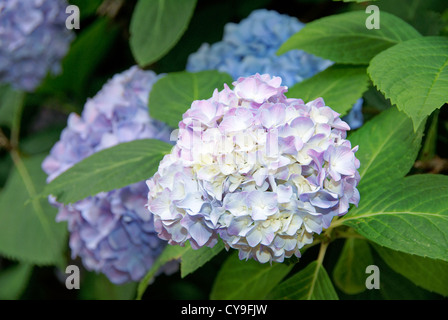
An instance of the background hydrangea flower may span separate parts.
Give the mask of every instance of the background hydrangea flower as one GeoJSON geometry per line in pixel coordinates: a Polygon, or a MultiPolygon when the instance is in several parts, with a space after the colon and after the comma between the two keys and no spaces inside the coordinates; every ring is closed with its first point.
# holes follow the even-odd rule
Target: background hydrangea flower
{"type": "MultiPolygon", "coordinates": [[[[260,9],[254,11],[246,18],[242,20],[239,24],[231,23],[226,24],[222,41],[210,45],[205,42],[197,51],[189,56],[186,68],[187,71],[194,72],[213,69],[228,73],[236,80],[240,77],[246,77],[257,73],[278,76],[283,79],[283,84],[289,87],[306,79],[313,76],[331,66],[334,62],[317,57],[302,50],[291,50],[279,56],[275,54],[282,44],[294,34],[301,30],[306,25],[295,18],[272,10],[260,9]]],[[[344,120],[348,122],[352,130],[361,126],[363,122],[362,107],[363,100],[359,99],[344,120]]]]}
{"type": "Polygon", "coordinates": [[[281,262],[285,257],[300,256],[300,249],[313,241],[313,235],[329,227],[333,217],[343,215],[348,211],[350,203],[357,205],[359,201],[357,187],[360,177],[357,170],[360,164],[355,155],[357,147],[352,148],[350,141],[345,139],[349,127],[321,98],[305,103],[300,99],[286,99],[287,87],[281,85],[281,78],[257,74],[246,78],[240,78],[233,83],[234,91],[225,85],[222,91],[215,90],[212,97],[207,100],[194,101],[179,124],[178,140],[171,153],[164,157],[156,174],[148,182],[148,210],[153,213],[155,228],[161,238],[172,244],[184,244],[188,239],[193,248],[216,245],[218,237],[222,238],[227,248],[239,249],[240,260],[252,258],[260,262],[274,261],[281,262]]]}
{"type": "Polygon", "coordinates": [[[11,83],[15,88],[30,91],[35,89],[48,72],[55,73],[61,72],[60,61],[65,55],[69,48],[71,42],[74,38],[74,33],[66,28],[65,23],[67,16],[65,12],[68,3],[64,0],[0,0],[0,83],[11,83]]]}
{"type": "MultiPolygon", "coordinates": [[[[152,216],[146,211],[147,189],[144,181],[121,189],[98,194],[70,205],[64,206],[51,200],[59,209],[57,221],[67,221],[70,234],[70,245],[73,258],[80,256],[87,269],[103,272],[113,283],[123,283],[129,281],[136,281],[142,278],[163,249],[166,242],[159,239],[154,229],[152,216]]],[[[56,143],[43,163],[43,169],[48,175],[48,181],[52,180],[64,171],[91,154],[120,143],[145,138],[151,138],[169,141],[170,129],[164,124],[149,117],[147,107],[148,96],[153,84],[160,77],[151,71],[143,71],[135,66],[115,76],[99,91],[95,97],[87,101],[81,116],[73,113],[69,116],[68,125],[62,132],[60,141],[56,143]]],[[[178,266],[174,263],[165,268],[166,272],[174,271],[178,266]]]]}

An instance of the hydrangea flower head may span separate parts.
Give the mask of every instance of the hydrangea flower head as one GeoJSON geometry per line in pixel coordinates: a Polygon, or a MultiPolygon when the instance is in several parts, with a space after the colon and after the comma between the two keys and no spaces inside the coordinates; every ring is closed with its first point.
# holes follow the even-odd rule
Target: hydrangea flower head
{"type": "MultiPolygon", "coordinates": [[[[147,188],[144,181],[123,188],[96,195],[66,206],[57,203],[51,198],[51,202],[59,208],[57,221],[67,221],[70,234],[70,245],[73,258],[79,256],[88,270],[103,272],[114,284],[140,280],[146,273],[163,249],[166,242],[159,239],[154,229],[153,220],[145,208],[147,197],[147,188]]],[[[128,70],[115,76],[99,91],[95,97],[87,101],[81,116],[73,113],[69,116],[68,127],[63,130],[60,140],[56,143],[43,163],[43,169],[48,175],[49,182],[76,163],[96,152],[123,142],[147,138],[161,139],[168,142],[170,137],[170,129],[165,125],[149,117],[147,107],[148,96],[153,84],[160,77],[151,71],[143,71],[133,66],[128,70]]],[[[166,267],[165,272],[173,271],[177,266],[174,264],[166,267]]]]}
{"type": "Polygon", "coordinates": [[[212,97],[207,100],[194,101],[179,124],[178,140],[171,153],[164,157],[156,174],[148,182],[148,209],[154,216],[155,228],[161,238],[182,246],[188,239],[193,248],[214,246],[220,236],[227,248],[239,249],[240,260],[252,258],[260,262],[283,261],[285,257],[300,256],[300,249],[313,241],[313,235],[329,227],[333,217],[343,215],[348,211],[350,203],[357,205],[360,197],[357,188],[360,178],[358,170],[360,164],[355,155],[358,147],[352,147],[345,134],[350,127],[320,98],[306,103],[300,99],[288,99],[284,94],[288,88],[281,85],[281,78],[258,74],[235,81],[233,90],[225,85],[222,91],[215,90],[212,97]]]}
{"type": "MultiPolygon", "coordinates": [[[[228,73],[236,80],[240,77],[246,77],[256,73],[273,75],[281,78],[284,85],[290,87],[324,70],[333,64],[331,60],[326,60],[308,53],[302,50],[291,50],[279,56],[276,53],[283,43],[300,30],[306,25],[296,18],[271,10],[259,9],[254,11],[246,18],[242,20],[239,24],[231,23],[226,24],[222,41],[210,45],[205,42],[197,51],[189,56],[186,69],[191,72],[196,72],[206,70],[217,70],[228,73]]],[[[362,108],[363,100],[359,99],[345,119],[353,130],[359,127],[363,124],[362,108]]]]}
{"type": "Polygon", "coordinates": [[[0,0],[0,83],[11,83],[15,88],[30,91],[35,89],[48,72],[57,73],[61,70],[60,61],[65,55],[75,34],[67,29],[65,23],[67,16],[65,12],[68,3],[64,0],[0,0]]]}
{"type": "Polygon", "coordinates": [[[188,61],[186,69],[193,72],[213,69],[228,73],[235,79],[252,75],[256,73],[276,75],[282,78],[284,85],[290,86],[314,75],[330,66],[332,62],[307,53],[301,50],[292,50],[277,57],[276,52],[286,40],[305,26],[297,18],[264,9],[260,9],[252,12],[247,18],[242,20],[239,24],[233,23],[226,24],[222,41],[210,45],[205,42],[198,51],[190,55],[188,61]]]}

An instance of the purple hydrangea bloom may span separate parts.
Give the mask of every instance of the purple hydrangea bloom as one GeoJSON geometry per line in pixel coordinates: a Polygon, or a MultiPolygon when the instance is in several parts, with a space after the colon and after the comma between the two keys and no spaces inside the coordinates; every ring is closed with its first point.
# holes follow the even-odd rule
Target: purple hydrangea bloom
{"type": "Polygon", "coordinates": [[[215,91],[210,99],[194,101],[179,124],[178,140],[171,153],[165,156],[159,166],[158,172],[148,181],[148,209],[154,216],[155,228],[161,238],[168,240],[170,244],[183,245],[188,239],[193,249],[205,246],[213,247],[220,236],[227,248],[238,248],[240,259],[252,258],[262,263],[270,261],[282,262],[285,257],[300,256],[300,249],[313,241],[313,235],[329,227],[333,217],[346,214],[350,204],[358,204],[360,196],[357,187],[360,177],[358,170],[360,164],[355,155],[358,147],[352,147],[346,136],[349,126],[321,98],[305,103],[300,99],[288,99],[284,94],[288,88],[281,85],[281,78],[258,74],[235,81],[233,91],[226,84],[221,92],[215,91]]]}
{"type": "MultiPolygon", "coordinates": [[[[205,43],[194,53],[189,56],[186,69],[191,72],[196,72],[206,70],[217,70],[230,74],[235,81],[240,77],[246,77],[257,73],[278,76],[283,79],[283,84],[289,87],[317,74],[333,64],[333,62],[313,55],[301,50],[291,50],[279,56],[276,53],[282,44],[294,34],[301,30],[305,25],[296,18],[265,9],[254,10],[246,19],[243,19],[239,24],[228,23],[225,27],[222,41],[210,45],[205,43]]],[[[362,109],[363,100],[359,99],[348,115],[344,120],[348,122],[352,130],[363,124],[362,109]]]]}
{"type": "Polygon", "coordinates": [[[48,72],[55,74],[61,71],[60,61],[65,56],[74,37],[74,33],[66,28],[65,22],[68,16],[65,12],[68,4],[65,0],[0,0],[0,83],[11,83],[15,88],[27,91],[32,91],[37,87],[48,72]]]}
{"type": "MultiPolygon", "coordinates": [[[[153,218],[145,208],[147,197],[147,188],[144,181],[123,188],[96,195],[66,206],[57,203],[51,198],[51,202],[59,208],[57,221],[67,221],[70,234],[70,245],[73,257],[80,256],[87,269],[103,272],[114,284],[140,280],[146,273],[163,249],[166,242],[159,239],[154,229],[153,218]]],[[[123,142],[147,138],[159,139],[168,142],[171,130],[164,124],[149,117],[147,106],[149,92],[159,76],[151,71],[144,71],[135,66],[115,76],[99,91],[95,97],[87,101],[81,116],[73,113],[69,116],[67,128],[63,130],[60,140],[56,143],[43,163],[43,169],[48,175],[49,182],[76,163],[96,152],[123,142]]],[[[178,265],[174,264],[166,267],[166,272],[174,271],[178,265]]]]}

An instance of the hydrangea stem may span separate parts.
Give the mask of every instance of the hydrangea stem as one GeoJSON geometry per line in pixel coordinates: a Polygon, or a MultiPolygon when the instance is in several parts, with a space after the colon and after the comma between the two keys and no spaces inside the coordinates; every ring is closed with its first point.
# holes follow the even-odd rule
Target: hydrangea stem
{"type": "Polygon", "coordinates": [[[325,240],[321,242],[321,244],[320,249],[318,254],[317,263],[313,276],[311,285],[311,289],[309,291],[307,298],[307,300],[311,300],[311,296],[314,291],[314,289],[319,273],[321,267],[324,259],[327,248],[330,242],[325,240]]]}

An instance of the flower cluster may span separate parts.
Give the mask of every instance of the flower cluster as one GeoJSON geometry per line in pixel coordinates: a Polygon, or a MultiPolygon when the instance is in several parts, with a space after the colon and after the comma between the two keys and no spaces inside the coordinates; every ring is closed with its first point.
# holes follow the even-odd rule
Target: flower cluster
{"type": "Polygon", "coordinates": [[[222,91],[215,90],[211,99],[194,101],[180,123],[177,143],[170,154],[164,157],[156,174],[148,182],[148,209],[154,216],[155,228],[161,238],[172,244],[184,244],[188,239],[193,248],[215,245],[220,236],[227,247],[239,249],[240,260],[252,258],[260,262],[275,261],[280,262],[293,255],[300,256],[300,248],[312,242],[314,233],[320,234],[323,228],[328,228],[334,216],[342,216],[348,211],[350,203],[357,205],[359,201],[357,187],[360,177],[357,170],[360,164],[355,155],[357,147],[352,148],[350,141],[345,139],[349,127],[321,98],[305,103],[300,99],[288,99],[284,94],[288,89],[281,85],[281,78],[258,74],[235,81],[233,91],[226,85],[222,91]]]}
{"type": "MultiPolygon", "coordinates": [[[[258,73],[282,77],[283,84],[290,87],[324,70],[334,62],[320,58],[301,50],[291,50],[279,56],[276,53],[282,44],[294,34],[301,30],[305,25],[296,18],[270,10],[260,9],[254,11],[245,19],[238,24],[228,23],[225,27],[222,41],[210,45],[205,43],[194,53],[189,56],[186,68],[187,71],[194,72],[206,70],[217,70],[228,73],[236,80],[240,77],[246,77],[258,73]]],[[[363,122],[362,107],[363,100],[359,99],[344,120],[349,123],[352,130],[361,126],[363,122]]]]}
{"type": "MultiPolygon", "coordinates": [[[[122,283],[141,279],[161,252],[166,242],[159,239],[154,229],[153,220],[145,208],[147,197],[147,188],[144,181],[121,189],[99,194],[66,206],[57,203],[51,198],[51,202],[59,208],[57,221],[67,221],[70,234],[70,245],[73,257],[80,256],[87,269],[104,272],[113,283],[122,283]]],[[[128,70],[113,77],[97,94],[94,98],[87,101],[81,116],[73,113],[69,116],[68,127],[63,130],[60,141],[57,142],[43,163],[43,169],[48,175],[48,181],[52,180],[64,171],[91,154],[120,143],[145,138],[161,139],[168,142],[170,137],[170,129],[165,125],[149,117],[147,107],[148,96],[153,84],[160,77],[151,71],[143,71],[134,66],[128,70]]],[[[178,267],[174,265],[166,268],[166,272],[178,267]]]]}
{"type": "Polygon", "coordinates": [[[15,88],[28,91],[34,90],[48,73],[59,73],[61,68],[60,62],[67,52],[71,42],[74,38],[74,33],[66,28],[65,21],[67,17],[65,10],[68,5],[65,0],[0,0],[0,82],[12,84],[15,88]]]}
{"type": "Polygon", "coordinates": [[[300,50],[292,50],[277,57],[276,52],[285,41],[305,26],[297,18],[264,9],[260,9],[252,12],[247,18],[242,20],[239,24],[231,23],[226,24],[222,41],[210,45],[205,43],[194,53],[189,56],[186,69],[193,72],[213,69],[228,73],[235,79],[252,75],[256,73],[276,75],[282,78],[284,85],[290,86],[314,75],[330,66],[333,63],[300,50]]]}

